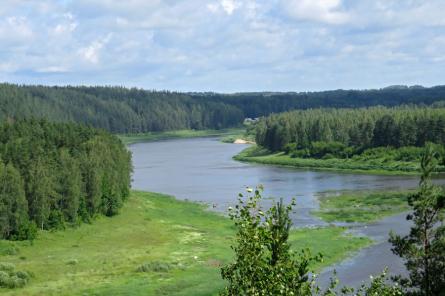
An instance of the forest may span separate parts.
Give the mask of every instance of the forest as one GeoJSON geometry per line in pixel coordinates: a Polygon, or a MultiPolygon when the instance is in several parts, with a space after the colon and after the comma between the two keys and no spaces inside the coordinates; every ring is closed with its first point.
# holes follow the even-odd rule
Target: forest
{"type": "Polygon", "coordinates": [[[131,156],[119,139],[105,131],[71,123],[51,123],[44,120],[28,120],[3,122],[0,128],[0,238],[14,240],[33,239],[37,229],[58,229],[88,221],[98,215],[115,216],[130,191],[131,156]]]}
{"type": "Polygon", "coordinates": [[[276,114],[261,119],[256,126],[256,140],[257,144],[272,151],[283,151],[296,157],[331,158],[348,158],[358,154],[369,156],[383,152],[388,153],[388,148],[397,148],[397,159],[409,161],[419,159],[424,145],[428,142],[443,145],[445,141],[445,108],[435,107],[402,106],[389,108],[380,106],[375,107],[352,109],[333,109],[329,108],[298,111],[276,114]]]}
{"type": "Polygon", "coordinates": [[[272,93],[268,92],[224,94],[210,93],[185,93],[147,90],[121,87],[96,87],[72,86],[58,87],[17,85],[2,83],[0,87],[0,120],[29,118],[44,119],[55,122],[74,122],[87,124],[97,128],[102,128],[115,133],[136,133],[185,129],[219,129],[240,126],[245,118],[254,118],[285,111],[323,107],[342,108],[353,108],[379,105],[392,106],[403,104],[428,105],[435,104],[440,106],[445,98],[445,86],[426,88],[419,86],[409,87],[401,86],[372,90],[338,90],[318,92],[284,93],[272,93]]]}

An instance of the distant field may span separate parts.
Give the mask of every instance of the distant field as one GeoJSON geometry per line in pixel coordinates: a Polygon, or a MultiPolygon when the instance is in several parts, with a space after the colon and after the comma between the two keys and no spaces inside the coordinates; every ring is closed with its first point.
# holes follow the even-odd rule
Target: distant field
{"type": "Polygon", "coordinates": [[[278,165],[303,168],[338,171],[350,171],[358,173],[390,175],[418,175],[420,166],[418,162],[394,161],[386,163],[375,161],[359,161],[352,159],[339,159],[335,158],[329,159],[301,158],[296,157],[294,158],[282,152],[275,153],[271,153],[257,146],[254,146],[247,148],[234,157],[235,160],[249,162],[272,165],[278,165]]]}
{"type": "Polygon", "coordinates": [[[121,134],[117,136],[127,145],[139,142],[145,142],[161,140],[179,138],[209,137],[214,136],[228,137],[232,137],[235,135],[239,135],[243,133],[245,129],[239,128],[232,128],[234,129],[211,130],[180,130],[160,132],[155,132],[135,134],[121,134]]]}
{"type": "MultiPolygon", "coordinates": [[[[41,232],[32,245],[28,242],[0,241],[0,261],[14,264],[17,270],[27,270],[35,275],[25,288],[12,290],[0,289],[0,293],[6,295],[216,295],[225,284],[220,278],[220,265],[230,261],[232,254],[231,246],[235,230],[230,220],[218,214],[207,211],[203,205],[180,201],[162,194],[139,192],[134,191],[120,213],[112,218],[100,217],[91,224],[82,225],[78,228],[55,232],[41,232]]],[[[353,252],[371,243],[369,239],[347,235],[344,228],[338,227],[317,228],[293,231],[290,239],[295,249],[310,248],[314,253],[321,252],[325,255],[324,262],[314,268],[320,268],[341,260],[353,252]]]]}
{"type": "Polygon", "coordinates": [[[313,214],[328,222],[359,222],[364,223],[373,222],[388,216],[403,212],[408,210],[407,198],[412,192],[404,191],[406,192],[344,192],[338,195],[329,194],[319,198],[320,202],[320,210],[312,212],[313,214]]]}

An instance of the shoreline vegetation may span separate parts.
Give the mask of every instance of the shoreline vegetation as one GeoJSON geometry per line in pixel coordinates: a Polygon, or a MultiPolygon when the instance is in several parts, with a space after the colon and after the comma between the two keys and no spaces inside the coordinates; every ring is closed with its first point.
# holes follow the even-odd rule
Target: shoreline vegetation
{"type": "Polygon", "coordinates": [[[221,137],[222,142],[227,142],[234,137],[241,137],[246,129],[243,128],[229,128],[231,129],[211,130],[176,130],[160,132],[155,132],[130,134],[119,134],[118,136],[125,145],[129,145],[137,143],[157,141],[173,139],[198,138],[199,137],[221,137]]]}
{"type": "Polygon", "coordinates": [[[341,159],[333,158],[327,159],[305,158],[292,157],[284,152],[271,152],[266,149],[254,145],[245,149],[232,158],[238,161],[247,162],[269,165],[273,165],[306,169],[320,170],[342,172],[348,173],[348,172],[369,174],[386,175],[420,175],[420,167],[418,162],[398,161],[393,161],[386,164],[382,163],[379,164],[368,161],[360,161],[352,159],[341,159]]]}
{"type": "Polygon", "coordinates": [[[402,213],[409,210],[408,202],[407,202],[409,195],[414,193],[414,189],[410,191],[354,191],[330,192],[323,194],[318,197],[320,204],[319,210],[312,211],[311,214],[318,217],[327,222],[365,223],[372,223],[387,217],[402,213]]]}
{"type": "MultiPolygon", "coordinates": [[[[222,215],[207,210],[206,205],[178,200],[164,194],[132,191],[120,214],[113,217],[97,217],[93,224],[85,224],[62,231],[40,231],[37,239],[32,243],[28,241],[0,241],[0,261],[32,274],[32,280],[22,289],[0,289],[0,293],[7,295],[115,295],[130,291],[132,295],[216,295],[226,284],[220,277],[220,267],[231,260],[233,255],[229,245],[234,241],[235,230],[230,220],[222,215]],[[107,240],[107,249],[101,242],[107,240]]],[[[327,266],[346,258],[363,247],[369,246],[372,242],[369,238],[349,235],[345,227],[327,226],[329,227],[295,229],[291,231],[290,239],[293,249],[309,248],[315,253],[324,253],[324,261],[313,267],[318,271],[327,266]]]]}

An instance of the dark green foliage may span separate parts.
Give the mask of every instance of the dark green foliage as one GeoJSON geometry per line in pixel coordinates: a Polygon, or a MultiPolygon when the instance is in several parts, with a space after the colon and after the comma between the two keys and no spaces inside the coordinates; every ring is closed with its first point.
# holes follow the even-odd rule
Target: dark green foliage
{"type": "Polygon", "coordinates": [[[267,212],[263,213],[259,204],[261,197],[262,188],[258,188],[253,195],[244,200],[240,194],[239,202],[235,209],[230,211],[230,217],[234,222],[238,231],[236,236],[237,244],[232,247],[235,253],[235,262],[222,268],[221,272],[222,278],[229,282],[222,295],[310,295],[312,287],[309,272],[309,264],[315,260],[319,260],[319,257],[311,257],[309,250],[304,250],[297,254],[290,250],[290,246],[288,242],[289,232],[291,225],[289,214],[292,209],[292,205],[286,207],[281,201],[270,208],[267,212]]]}
{"type": "MultiPolygon", "coordinates": [[[[135,133],[183,129],[218,129],[241,125],[245,117],[253,118],[296,109],[307,109],[320,107],[351,108],[381,105],[392,106],[404,104],[434,104],[439,107],[444,105],[439,102],[445,98],[445,85],[429,88],[405,88],[356,91],[344,90],[305,93],[244,93],[228,94],[202,93],[182,93],[162,91],[148,91],[134,88],[130,89],[122,87],[70,87],[20,86],[9,84],[0,84],[0,120],[31,118],[44,118],[51,121],[78,122],[120,133],[135,133]]],[[[322,131],[316,141],[329,141],[337,136],[336,130],[326,128],[321,120],[313,131],[318,135],[317,128],[322,131]]],[[[281,145],[286,145],[286,139],[280,137],[281,145]]],[[[278,133],[286,132],[278,127],[278,133]]],[[[439,123],[435,128],[441,128],[439,123]]],[[[304,142],[305,138],[299,139],[304,142]]],[[[293,137],[292,132],[289,137],[293,137]]]]}
{"type": "MultiPolygon", "coordinates": [[[[380,118],[376,121],[373,133],[373,138],[372,142],[374,147],[388,146],[392,146],[394,147],[398,146],[399,142],[399,134],[400,136],[399,130],[400,130],[393,117],[393,116],[386,114],[380,118]]],[[[406,118],[403,119],[406,121],[406,118]]]]}
{"type": "Polygon", "coordinates": [[[0,238],[6,237],[7,238],[21,235],[23,231],[22,227],[28,223],[28,205],[25,194],[23,181],[18,171],[10,164],[5,166],[0,159],[0,238]]]}
{"type": "Polygon", "coordinates": [[[73,122],[83,123],[113,132],[124,133],[138,133],[152,131],[159,131],[185,129],[219,129],[234,126],[241,125],[244,119],[243,110],[219,100],[195,98],[189,94],[161,91],[147,91],[135,88],[131,89],[120,87],[55,87],[33,86],[20,86],[8,84],[0,84],[0,120],[32,118],[44,118],[53,122],[73,122]]]}
{"type": "Polygon", "coordinates": [[[408,201],[413,213],[408,215],[407,219],[413,221],[413,225],[409,234],[402,237],[391,233],[390,241],[393,245],[393,252],[403,258],[409,273],[409,278],[398,278],[399,282],[404,286],[408,295],[424,295],[428,296],[437,295],[443,295],[445,288],[445,228],[444,223],[445,193],[442,187],[435,185],[431,182],[431,174],[435,169],[437,163],[436,152],[433,145],[427,145],[426,150],[421,162],[422,174],[418,192],[410,197],[408,201]]]}
{"type": "Polygon", "coordinates": [[[333,141],[331,142],[313,142],[310,148],[310,155],[311,157],[320,158],[326,158],[326,156],[330,155],[331,157],[342,158],[346,158],[352,154],[350,150],[345,144],[339,142],[335,142],[333,141]]]}
{"type": "MultiPolygon", "coordinates": [[[[297,111],[275,114],[260,120],[256,126],[256,143],[272,151],[281,151],[300,156],[308,153],[296,151],[309,148],[308,157],[320,158],[327,157],[346,158],[360,153],[369,148],[384,147],[391,147],[395,148],[408,146],[423,147],[428,141],[441,145],[445,144],[445,108],[404,106],[395,108],[375,107],[356,109],[317,109],[302,111],[297,111]]],[[[408,152],[414,152],[414,150],[405,150],[405,156],[412,158],[408,152]]]]}
{"type": "Polygon", "coordinates": [[[129,193],[131,166],[131,156],[119,139],[104,131],[69,123],[49,123],[43,120],[24,120],[0,125],[0,238],[23,240],[35,238],[37,229],[57,229],[64,228],[66,224],[74,225],[82,221],[88,221],[97,214],[115,215],[129,193]]]}

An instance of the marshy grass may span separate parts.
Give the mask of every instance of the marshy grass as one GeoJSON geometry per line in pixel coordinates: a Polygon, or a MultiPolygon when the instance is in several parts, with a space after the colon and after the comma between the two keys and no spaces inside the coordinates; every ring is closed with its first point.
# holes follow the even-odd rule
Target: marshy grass
{"type": "MultiPolygon", "coordinates": [[[[0,294],[5,295],[171,295],[216,295],[226,285],[220,276],[220,267],[232,261],[233,252],[230,247],[235,241],[235,228],[229,219],[219,214],[208,211],[204,205],[176,200],[169,196],[161,194],[133,191],[119,214],[113,217],[99,217],[90,224],[83,224],[76,228],[70,228],[60,231],[41,231],[32,245],[26,241],[18,242],[2,241],[0,246],[3,250],[13,246],[20,250],[17,254],[0,254],[0,262],[8,263],[6,269],[12,264],[15,271],[19,270],[34,274],[24,287],[15,289],[0,288],[0,294]]],[[[294,249],[309,248],[315,253],[322,252],[325,256],[325,261],[313,267],[318,270],[330,264],[342,260],[357,250],[370,244],[370,239],[346,235],[346,229],[338,227],[326,227],[317,229],[292,230],[290,239],[294,249]]],[[[17,274],[12,285],[22,285],[25,281],[17,274]]]]}

